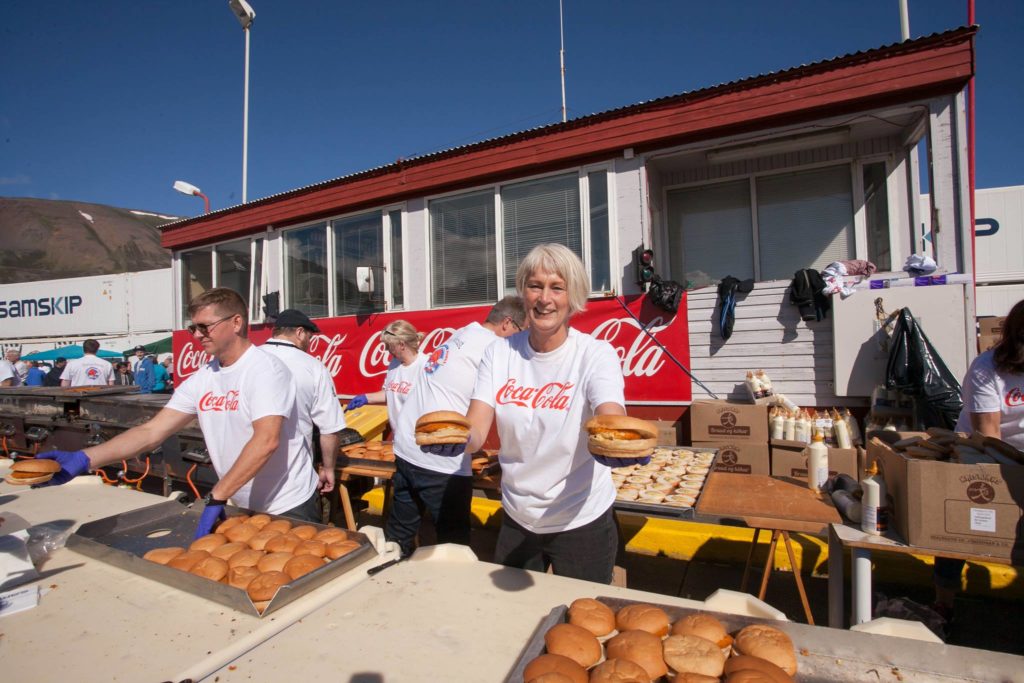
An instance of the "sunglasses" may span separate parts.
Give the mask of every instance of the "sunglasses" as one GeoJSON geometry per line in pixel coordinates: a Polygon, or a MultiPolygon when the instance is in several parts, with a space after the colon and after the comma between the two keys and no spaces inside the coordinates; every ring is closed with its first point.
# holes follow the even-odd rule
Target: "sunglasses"
{"type": "Polygon", "coordinates": [[[238,314],[233,314],[210,323],[194,323],[187,326],[188,331],[193,335],[195,335],[197,331],[203,336],[208,336],[212,329],[224,321],[234,318],[238,314]]]}
{"type": "Polygon", "coordinates": [[[523,329],[515,320],[510,317],[508,317],[509,322],[515,327],[517,331],[521,332],[523,329]]]}

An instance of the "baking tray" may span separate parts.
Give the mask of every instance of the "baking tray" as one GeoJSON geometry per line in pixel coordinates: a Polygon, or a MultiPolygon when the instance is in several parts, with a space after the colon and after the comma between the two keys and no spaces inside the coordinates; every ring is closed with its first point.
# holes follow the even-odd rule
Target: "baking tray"
{"type": "MultiPolygon", "coordinates": [[[[703,484],[693,506],[688,508],[684,508],[655,503],[643,503],[636,501],[625,501],[616,499],[613,506],[617,510],[636,512],[647,515],[684,520],[691,520],[695,518],[695,511],[704,491],[703,484]]],[[[670,450],[686,450],[703,453],[714,453],[714,457],[708,466],[709,470],[708,477],[714,471],[714,467],[717,461],[718,453],[717,449],[704,447],[681,446],[677,447],[658,447],[670,450]]]]}
{"type": "MultiPolygon", "coordinates": [[[[816,626],[658,604],[666,612],[673,623],[686,615],[698,612],[715,615],[731,634],[750,624],[758,623],[767,624],[787,633],[795,644],[798,670],[794,679],[800,683],[843,683],[868,680],[874,683],[942,683],[956,681],[984,683],[1022,681],[1022,658],[1014,655],[881,635],[816,626]]],[[[562,605],[553,609],[539,624],[505,680],[509,683],[523,683],[523,672],[528,663],[544,652],[544,634],[553,626],[566,620],[567,606],[562,605]]],[[[636,601],[605,597],[597,597],[615,611],[636,601]]]]}
{"type": "MultiPolygon", "coordinates": [[[[349,539],[360,542],[358,549],[313,571],[281,588],[261,615],[244,590],[146,560],[141,557],[150,550],[162,547],[189,546],[201,514],[201,507],[185,507],[177,501],[169,501],[87,523],[68,538],[66,547],[82,554],[183,591],[221,604],[256,617],[265,616],[362,563],[374,550],[365,534],[342,529],[349,539]]],[[[228,506],[229,515],[250,512],[228,506]]],[[[275,519],[284,519],[297,524],[295,519],[271,515],[275,519]]],[[[319,529],[329,528],[323,525],[310,524],[319,529]]]]}

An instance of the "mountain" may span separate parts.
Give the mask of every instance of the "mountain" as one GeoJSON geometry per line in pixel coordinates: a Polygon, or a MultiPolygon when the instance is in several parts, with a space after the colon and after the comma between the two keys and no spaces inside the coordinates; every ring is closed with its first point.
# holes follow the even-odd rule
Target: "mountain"
{"type": "Polygon", "coordinates": [[[171,266],[171,253],[160,245],[159,227],[178,218],[85,202],[0,197],[0,284],[109,274],[166,268],[171,266]]]}

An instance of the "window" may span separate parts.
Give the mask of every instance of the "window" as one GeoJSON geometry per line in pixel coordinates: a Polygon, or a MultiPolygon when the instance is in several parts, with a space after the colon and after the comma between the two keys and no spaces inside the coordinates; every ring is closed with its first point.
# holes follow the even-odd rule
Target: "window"
{"type": "Polygon", "coordinates": [[[892,271],[892,259],[890,243],[886,167],[885,161],[863,165],[863,174],[865,218],[867,234],[868,260],[876,265],[879,271],[892,271]]]}
{"type": "Polygon", "coordinates": [[[264,238],[258,238],[253,240],[253,261],[254,265],[252,272],[250,295],[250,320],[261,320],[264,318],[263,313],[263,303],[262,298],[264,291],[265,282],[263,266],[264,262],[263,253],[265,242],[264,238]]]}
{"type": "Polygon", "coordinates": [[[392,302],[393,308],[401,308],[404,304],[404,292],[402,246],[402,212],[398,210],[388,212],[391,244],[391,259],[390,263],[392,302]]]}
{"type": "Polygon", "coordinates": [[[554,242],[565,245],[582,258],[582,233],[580,219],[579,180],[576,174],[548,178],[501,187],[505,292],[514,292],[516,269],[520,261],[538,244],[554,242]]]}
{"type": "Polygon", "coordinates": [[[591,272],[591,290],[603,292],[612,290],[611,277],[609,223],[608,182],[607,171],[601,170],[588,173],[590,254],[591,272]]]}
{"type": "Polygon", "coordinates": [[[252,242],[249,238],[238,241],[216,245],[214,249],[217,255],[217,286],[230,288],[239,293],[246,302],[247,307],[251,301],[250,283],[252,258],[251,254],[252,242]]]}
{"type": "Polygon", "coordinates": [[[730,275],[742,279],[754,277],[754,261],[749,179],[718,184],[671,192],[668,197],[670,221],[668,235],[671,271],[674,277],[702,286],[730,275]]]}
{"type": "Polygon", "coordinates": [[[461,305],[493,302],[497,300],[496,251],[494,193],[490,190],[430,201],[429,210],[431,229],[431,266],[432,300],[435,306],[461,305]]]}
{"type": "Polygon", "coordinates": [[[286,232],[284,236],[284,279],[289,307],[298,308],[311,317],[323,317],[328,316],[326,226],[321,224],[312,227],[286,232]]]}
{"type": "Polygon", "coordinates": [[[335,315],[343,315],[380,311],[384,311],[384,261],[382,213],[376,212],[332,221],[334,244],[335,286],[335,315]],[[355,270],[360,267],[370,267],[375,287],[373,292],[359,292],[355,270]]]}
{"type": "Polygon", "coordinates": [[[212,253],[209,248],[181,253],[179,259],[182,287],[182,320],[189,320],[188,307],[191,300],[200,294],[214,286],[213,281],[212,253]]]}

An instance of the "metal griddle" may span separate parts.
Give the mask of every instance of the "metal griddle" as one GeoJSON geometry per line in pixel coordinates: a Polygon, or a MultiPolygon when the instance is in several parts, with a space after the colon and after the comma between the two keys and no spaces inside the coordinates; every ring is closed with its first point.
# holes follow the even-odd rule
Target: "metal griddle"
{"type": "MultiPolygon", "coordinates": [[[[201,513],[201,508],[185,507],[176,500],[163,503],[84,524],[67,540],[67,548],[125,570],[254,616],[265,616],[357,566],[372,555],[373,548],[365,534],[342,529],[350,539],[361,543],[358,549],[282,587],[261,615],[244,590],[142,559],[145,553],[155,548],[179,546],[188,548],[201,513]]],[[[229,516],[247,511],[229,507],[229,516]]],[[[329,528],[323,525],[311,524],[319,529],[329,528]]],[[[271,516],[275,519],[288,518],[271,516]]]]}
{"type": "MultiPolygon", "coordinates": [[[[889,683],[945,683],[955,681],[986,683],[1000,683],[1024,680],[1021,657],[1008,654],[852,631],[672,606],[656,605],[667,613],[671,622],[696,612],[711,614],[720,620],[730,635],[754,622],[767,624],[787,633],[793,641],[797,652],[798,670],[795,679],[800,683],[843,683],[854,682],[889,683]]],[[[552,626],[566,621],[567,607],[563,604],[553,609],[540,623],[506,679],[506,683],[522,683],[524,669],[529,662],[544,652],[544,635],[552,626]]],[[[614,611],[638,601],[597,597],[614,611]]]]}

